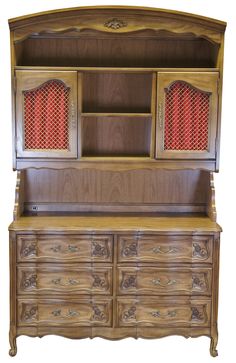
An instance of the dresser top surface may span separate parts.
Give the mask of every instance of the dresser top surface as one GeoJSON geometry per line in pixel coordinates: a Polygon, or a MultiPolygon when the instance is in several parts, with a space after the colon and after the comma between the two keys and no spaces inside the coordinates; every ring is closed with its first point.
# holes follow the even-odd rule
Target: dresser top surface
{"type": "Polygon", "coordinates": [[[94,231],[111,233],[118,232],[138,232],[138,231],[150,233],[155,232],[167,232],[180,233],[184,232],[199,233],[212,233],[221,231],[221,227],[215,222],[211,221],[208,217],[200,216],[180,216],[176,215],[168,217],[146,216],[109,216],[105,215],[91,216],[57,216],[24,216],[15,221],[9,226],[9,230],[16,231],[31,231],[54,232],[62,232],[66,231],[77,232],[90,233],[94,231]]]}

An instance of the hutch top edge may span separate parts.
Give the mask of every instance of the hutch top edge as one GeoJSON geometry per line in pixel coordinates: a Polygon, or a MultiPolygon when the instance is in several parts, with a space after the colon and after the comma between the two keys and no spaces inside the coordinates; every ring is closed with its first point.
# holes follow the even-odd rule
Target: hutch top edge
{"type": "Polygon", "coordinates": [[[9,28],[14,32],[13,41],[21,41],[35,34],[65,32],[69,30],[75,30],[80,31],[84,29],[91,29],[106,32],[125,33],[148,29],[159,31],[169,29],[172,33],[183,34],[191,33],[198,37],[204,37],[216,43],[222,43],[222,36],[226,27],[226,23],[222,21],[198,15],[171,10],[146,7],[124,6],[94,6],[89,7],[79,7],[73,8],[52,10],[9,19],[9,28]],[[125,19],[116,19],[117,16],[125,16],[125,19]],[[96,14],[97,21],[94,20],[96,14]],[[171,21],[171,25],[167,25],[171,21]]]}

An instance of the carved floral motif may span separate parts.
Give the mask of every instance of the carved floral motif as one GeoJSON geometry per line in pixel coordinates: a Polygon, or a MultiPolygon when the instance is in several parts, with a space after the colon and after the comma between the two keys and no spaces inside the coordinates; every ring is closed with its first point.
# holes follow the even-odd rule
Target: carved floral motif
{"type": "Polygon", "coordinates": [[[208,258],[208,252],[207,248],[206,243],[203,243],[203,247],[200,243],[195,243],[197,242],[193,243],[193,257],[200,258],[200,259],[204,259],[208,258]]]}
{"type": "Polygon", "coordinates": [[[23,304],[22,313],[22,317],[21,315],[22,321],[28,322],[31,322],[37,320],[38,309],[37,305],[33,305],[23,304]]]}
{"type": "Polygon", "coordinates": [[[108,258],[109,256],[109,249],[107,245],[107,243],[103,244],[96,242],[97,241],[92,241],[92,256],[99,257],[103,257],[108,258]]]}
{"type": "Polygon", "coordinates": [[[121,20],[117,18],[112,18],[114,19],[111,19],[104,23],[104,26],[108,28],[110,28],[114,30],[120,29],[120,28],[128,26],[127,25],[127,23],[122,20],[121,20]]]}
{"type": "Polygon", "coordinates": [[[123,289],[136,288],[137,286],[137,276],[135,275],[129,275],[125,277],[125,273],[124,275],[121,283],[121,288],[123,289]]]}
{"type": "Polygon", "coordinates": [[[107,289],[108,287],[107,276],[104,272],[104,276],[102,278],[101,276],[97,274],[93,274],[93,288],[100,288],[107,289]]]}
{"type": "Polygon", "coordinates": [[[20,253],[22,257],[26,257],[35,256],[37,255],[37,243],[36,241],[32,241],[30,242],[24,242],[20,253]]]}
{"type": "Polygon", "coordinates": [[[106,314],[105,312],[100,309],[101,308],[96,305],[94,305],[92,306],[93,312],[93,316],[92,314],[91,320],[100,321],[105,321],[107,319],[106,314]]]}
{"type": "Polygon", "coordinates": [[[127,311],[123,311],[125,312],[122,314],[122,320],[125,321],[132,319],[136,319],[136,308],[135,306],[131,306],[127,311]]]}
{"type": "Polygon", "coordinates": [[[124,257],[130,257],[137,256],[137,252],[138,242],[136,241],[134,242],[133,242],[129,244],[124,243],[123,247],[122,252],[121,252],[124,257]]]}
{"type": "Polygon", "coordinates": [[[23,289],[33,289],[37,287],[37,274],[33,273],[33,274],[25,272],[24,271],[23,276],[21,281],[21,285],[23,289]]]}
{"type": "Polygon", "coordinates": [[[202,321],[204,320],[204,316],[203,311],[201,311],[196,307],[191,307],[192,312],[191,319],[191,320],[196,321],[202,321]]]}
{"type": "Polygon", "coordinates": [[[204,274],[200,275],[201,274],[197,275],[193,275],[192,278],[192,289],[195,290],[206,290],[207,287],[205,275],[204,274]]]}

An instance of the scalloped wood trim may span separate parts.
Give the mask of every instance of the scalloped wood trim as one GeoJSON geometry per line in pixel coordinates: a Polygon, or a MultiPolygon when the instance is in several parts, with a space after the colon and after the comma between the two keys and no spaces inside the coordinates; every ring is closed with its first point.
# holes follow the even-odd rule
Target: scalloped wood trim
{"type": "Polygon", "coordinates": [[[215,43],[221,43],[223,39],[223,35],[225,27],[225,23],[219,23],[207,18],[201,18],[188,14],[184,14],[176,12],[167,11],[163,12],[157,10],[156,12],[140,8],[104,8],[103,12],[91,7],[86,10],[78,8],[71,12],[56,14],[49,12],[47,17],[44,15],[37,15],[21,20],[13,19],[10,23],[10,27],[14,33],[13,37],[15,42],[21,41],[33,35],[65,33],[70,31],[95,30],[108,33],[125,34],[123,33],[135,32],[143,30],[153,30],[157,32],[167,31],[173,34],[182,35],[188,34],[194,36],[204,38],[215,43]]]}
{"type": "Polygon", "coordinates": [[[215,222],[216,222],[217,218],[217,215],[215,201],[215,193],[214,180],[214,176],[213,172],[210,172],[209,175],[209,188],[208,193],[209,191],[209,196],[207,208],[207,214],[212,221],[215,222]]]}
{"type": "Polygon", "coordinates": [[[24,171],[17,171],[17,176],[15,192],[15,201],[13,213],[13,219],[14,221],[18,220],[23,213],[24,205],[24,171]]]}

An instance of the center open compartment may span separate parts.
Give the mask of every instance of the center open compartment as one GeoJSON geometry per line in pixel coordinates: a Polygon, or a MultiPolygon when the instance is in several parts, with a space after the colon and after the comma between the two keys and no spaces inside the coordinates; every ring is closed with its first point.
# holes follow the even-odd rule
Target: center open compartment
{"type": "Polygon", "coordinates": [[[82,122],[82,156],[111,156],[150,157],[151,126],[151,117],[135,117],[125,116],[119,117],[113,116],[115,117],[83,117],[82,122]]]}
{"type": "Polygon", "coordinates": [[[155,87],[156,73],[132,72],[116,71],[118,72],[85,72],[81,74],[82,84],[82,104],[81,123],[82,129],[81,133],[82,137],[82,156],[104,156],[111,157],[115,156],[138,157],[150,157],[152,150],[152,140],[154,136],[152,130],[155,122],[154,118],[155,114],[155,87]]]}

